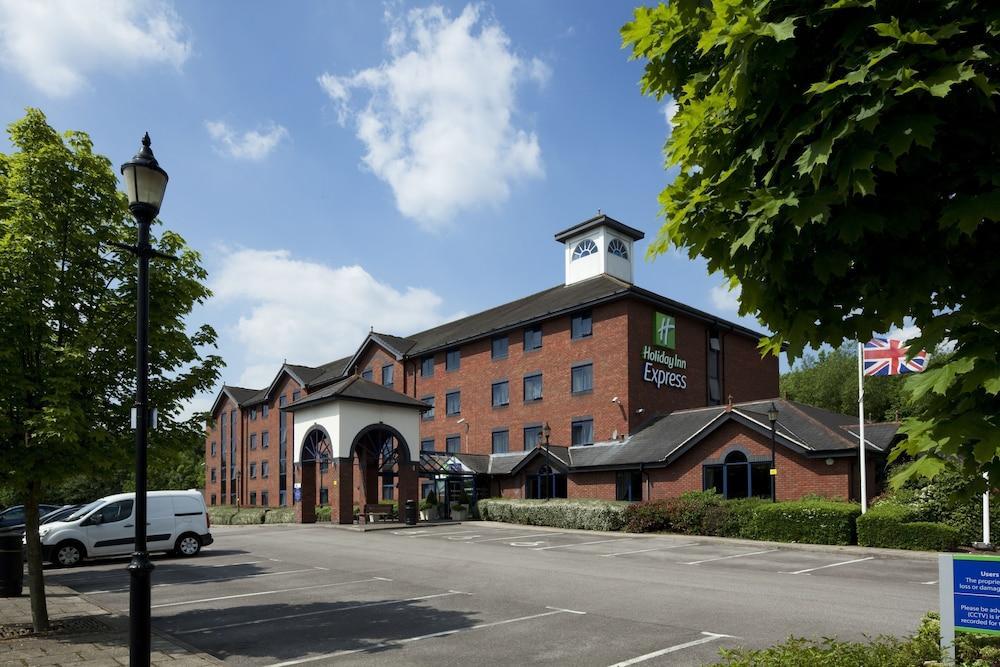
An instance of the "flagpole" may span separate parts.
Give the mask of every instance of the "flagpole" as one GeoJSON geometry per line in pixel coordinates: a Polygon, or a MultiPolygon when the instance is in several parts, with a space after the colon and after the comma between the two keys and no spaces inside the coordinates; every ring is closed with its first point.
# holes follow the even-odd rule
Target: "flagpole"
{"type": "Polygon", "coordinates": [[[858,346],[858,374],[859,396],[858,400],[859,410],[859,457],[860,477],[861,499],[861,510],[862,514],[866,513],[868,504],[867,493],[867,478],[866,453],[864,427],[865,423],[864,420],[863,357],[863,342],[859,341],[858,346]]]}

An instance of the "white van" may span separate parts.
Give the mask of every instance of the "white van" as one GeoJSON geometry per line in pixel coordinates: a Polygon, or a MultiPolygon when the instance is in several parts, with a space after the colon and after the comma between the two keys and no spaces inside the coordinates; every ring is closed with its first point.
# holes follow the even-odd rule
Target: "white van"
{"type": "MultiPolygon", "coordinates": [[[[134,551],[135,511],[135,493],[128,493],[109,496],[86,505],[62,521],[42,525],[39,532],[43,549],[43,559],[57,565],[67,567],[77,565],[85,558],[127,555],[134,551]]],[[[155,491],[147,493],[147,545],[150,552],[164,551],[183,556],[194,556],[205,546],[214,542],[209,530],[210,525],[203,497],[199,490],[183,491],[155,491]]]]}

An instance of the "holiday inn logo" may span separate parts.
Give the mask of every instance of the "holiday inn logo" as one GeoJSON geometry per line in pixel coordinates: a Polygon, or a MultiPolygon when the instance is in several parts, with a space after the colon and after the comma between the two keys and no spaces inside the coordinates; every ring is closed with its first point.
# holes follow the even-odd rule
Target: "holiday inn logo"
{"type": "Polygon", "coordinates": [[[653,339],[654,345],[671,349],[675,349],[676,343],[676,335],[675,318],[656,311],[654,321],[653,339]]]}

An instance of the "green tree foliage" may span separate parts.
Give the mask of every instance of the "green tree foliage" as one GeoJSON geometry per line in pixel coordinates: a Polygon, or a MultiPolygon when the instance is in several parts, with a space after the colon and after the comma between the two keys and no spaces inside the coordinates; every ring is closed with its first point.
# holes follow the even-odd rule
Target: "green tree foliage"
{"type": "Polygon", "coordinates": [[[969,492],[982,490],[981,470],[1000,480],[1000,303],[995,290],[1000,281],[1000,135],[997,109],[1000,53],[1000,6],[991,0],[895,0],[674,0],[668,5],[638,9],[621,33],[634,58],[645,60],[642,93],[675,99],[679,107],[665,151],[667,165],[679,173],[659,196],[665,223],[649,251],[656,256],[673,245],[708,259],[708,266],[742,287],[741,313],[758,313],[765,325],[778,333],[762,343],[763,350],[776,352],[784,342],[793,356],[810,346],[862,339],[911,318],[923,331],[917,350],[952,341],[955,354],[908,381],[908,391],[922,400],[920,412],[906,421],[904,451],[918,458],[903,474],[933,475],[947,464],[961,467],[971,481],[969,492]]]}
{"type": "MultiPolygon", "coordinates": [[[[0,378],[0,485],[17,490],[29,507],[28,536],[32,600],[43,600],[36,512],[30,512],[54,485],[81,478],[115,480],[133,463],[133,433],[129,426],[135,383],[134,359],[136,284],[134,257],[113,244],[133,242],[136,230],[109,159],[93,153],[90,138],[82,132],[57,133],[38,109],[28,109],[26,116],[7,128],[14,151],[0,155],[0,378]]],[[[222,359],[201,351],[215,344],[216,334],[207,324],[190,329],[184,319],[210,296],[199,257],[177,234],[162,229],[156,242],[160,250],[179,257],[177,261],[157,261],[151,271],[150,333],[151,355],[150,399],[159,411],[159,423],[150,440],[151,460],[168,460],[202,438],[199,421],[182,419],[182,404],[217,381],[222,359]]],[[[45,627],[44,609],[33,609],[36,628],[45,627]]]]}
{"type": "MultiPolygon", "coordinates": [[[[780,378],[780,394],[786,398],[843,414],[853,415],[857,413],[858,393],[858,360],[857,343],[852,342],[835,349],[825,349],[817,353],[806,353],[794,367],[780,378]]],[[[872,421],[896,421],[911,414],[911,404],[903,390],[903,376],[865,378],[865,418],[872,421]]]]}

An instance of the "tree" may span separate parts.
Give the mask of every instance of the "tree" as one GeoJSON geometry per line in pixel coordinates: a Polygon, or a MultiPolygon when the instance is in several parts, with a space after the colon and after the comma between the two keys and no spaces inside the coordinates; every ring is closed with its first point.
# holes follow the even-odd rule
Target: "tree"
{"type": "MultiPolygon", "coordinates": [[[[82,132],[56,133],[38,109],[28,109],[25,117],[8,126],[13,152],[0,155],[0,378],[0,486],[17,488],[29,511],[26,522],[33,621],[37,632],[47,628],[37,509],[47,489],[74,476],[109,477],[131,461],[133,434],[129,427],[135,380],[134,355],[136,284],[134,257],[113,244],[131,242],[135,229],[109,160],[93,153],[90,138],[82,132]]],[[[194,306],[210,297],[199,255],[186,247],[181,237],[164,229],[157,240],[161,250],[179,257],[177,261],[157,263],[151,274],[150,340],[151,344],[150,402],[159,409],[159,425],[151,439],[150,450],[167,451],[189,446],[198,424],[181,420],[181,404],[216,383],[222,359],[201,350],[215,345],[216,333],[206,324],[189,330],[185,320],[194,306]]]]}
{"type": "Polygon", "coordinates": [[[659,197],[665,222],[649,251],[654,256],[675,246],[706,258],[710,270],[723,272],[732,287],[741,286],[741,314],[755,313],[776,334],[762,342],[762,351],[777,352],[784,343],[793,356],[810,347],[866,338],[908,318],[922,329],[916,350],[950,342],[955,352],[907,381],[907,389],[921,408],[902,425],[907,438],[900,450],[917,457],[895,481],[914,474],[932,476],[947,464],[966,471],[969,493],[983,491],[982,471],[1000,481],[1000,302],[995,291],[1000,281],[1000,131],[996,106],[1000,76],[1000,9],[990,0],[878,0],[672,0],[669,5],[635,9],[634,20],[622,28],[623,43],[645,64],[642,92],[660,99],[669,95],[679,104],[665,149],[667,166],[679,172],[659,197]]]}

